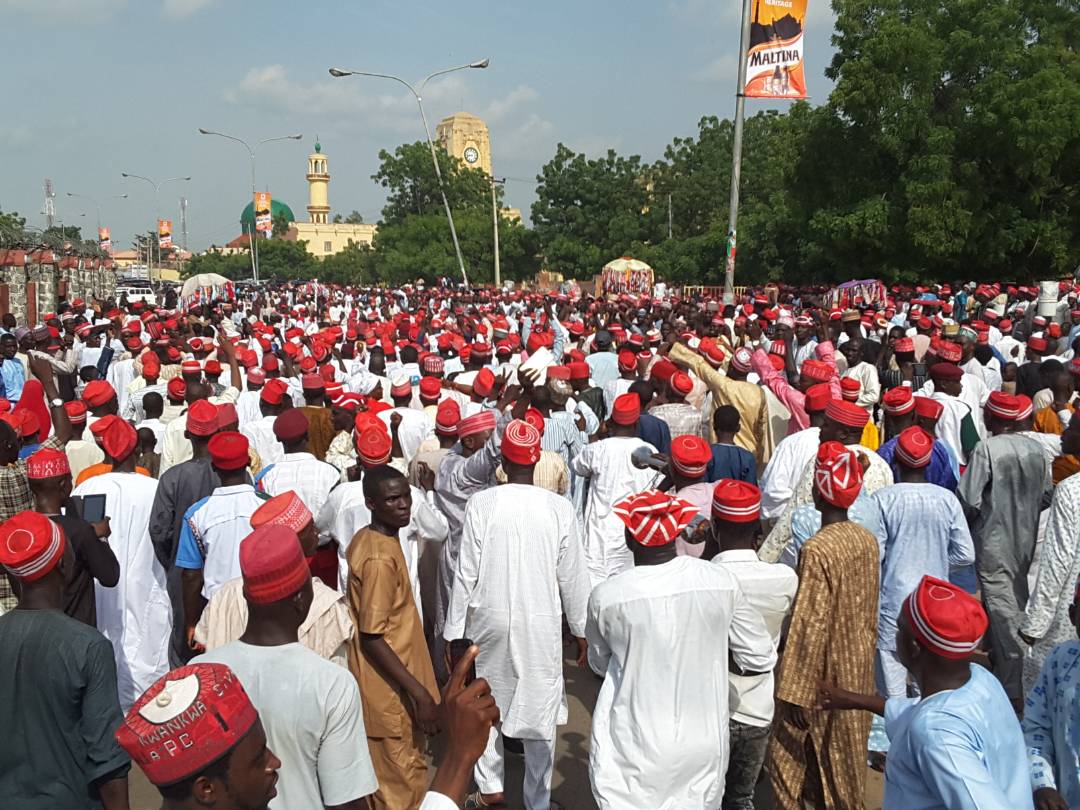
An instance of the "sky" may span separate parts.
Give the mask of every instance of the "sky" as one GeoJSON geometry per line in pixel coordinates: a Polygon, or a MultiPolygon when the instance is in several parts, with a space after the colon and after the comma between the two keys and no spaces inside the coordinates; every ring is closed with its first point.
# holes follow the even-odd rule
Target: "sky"
{"type": "MultiPolygon", "coordinates": [[[[488,57],[489,69],[462,71],[431,81],[423,96],[432,131],[439,120],[461,109],[479,115],[489,125],[495,177],[507,177],[506,204],[527,211],[535,196],[535,176],[561,143],[595,157],[610,149],[656,161],[673,138],[695,135],[700,117],[734,115],[740,0],[566,0],[445,3],[405,0],[321,0],[241,2],[234,0],[0,0],[0,42],[5,58],[5,115],[0,116],[0,211],[16,210],[41,228],[44,178],[53,180],[57,217],[91,235],[97,220],[96,203],[66,194],[90,195],[100,202],[102,224],[111,228],[114,249],[129,249],[134,233],[151,228],[156,213],[152,185],[120,176],[123,171],[159,180],[190,175],[191,181],[166,183],[157,194],[157,215],[174,220],[174,240],[180,242],[179,197],[188,198],[188,248],[197,251],[237,236],[240,211],[250,199],[250,160],[241,144],[197,133],[200,126],[249,140],[302,132],[303,140],[264,144],[257,152],[256,183],[307,221],[306,157],[318,137],[329,163],[332,213],[361,212],[367,222],[377,221],[385,193],[370,177],[378,169],[378,151],[423,138],[422,124],[412,95],[392,81],[356,77],[332,79],[329,66],[394,74],[414,83],[433,71],[488,57]]],[[[832,11],[824,0],[810,0],[805,48],[810,101],[822,103],[832,87],[823,72],[831,57],[832,11]]],[[[767,105],[750,99],[748,115],[767,105]]]]}

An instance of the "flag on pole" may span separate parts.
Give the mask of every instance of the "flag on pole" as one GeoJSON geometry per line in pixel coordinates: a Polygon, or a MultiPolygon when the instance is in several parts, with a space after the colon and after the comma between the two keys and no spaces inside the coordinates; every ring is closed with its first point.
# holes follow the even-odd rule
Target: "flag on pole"
{"type": "Polygon", "coordinates": [[[158,235],[159,249],[170,249],[172,246],[172,224],[171,220],[158,219],[158,235]]]}
{"type": "Polygon", "coordinates": [[[108,227],[99,227],[98,229],[99,245],[100,249],[111,254],[111,246],[110,231],[108,227]]]}
{"type": "Polygon", "coordinates": [[[808,0],[753,0],[753,6],[744,95],[748,97],[799,99],[807,98],[804,64],[804,27],[808,0]]]}
{"type": "Polygon", "coordinates": [[[269,234],[273,229],[271,206],[272,205],[271,194],[268,192],[256,192],[254,196],[254,216],[255,228],[257,232],[269,234]]]}

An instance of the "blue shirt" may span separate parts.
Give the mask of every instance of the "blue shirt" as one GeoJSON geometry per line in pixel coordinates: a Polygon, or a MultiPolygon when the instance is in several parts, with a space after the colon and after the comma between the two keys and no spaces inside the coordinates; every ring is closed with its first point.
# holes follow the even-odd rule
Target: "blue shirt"
{"type": "MultiPolygon", "coordinates": [[[[792,511],[791,528],[792,539],[782,553],[781,562],[797,569],[799,552],[808,540],[821,529],[821,515],[813,503],[799,505],[792,511]]],[[[850,521],[862,527],[874,535],[878,543],[880,556],[884,557],[884,529],[881,524],[879,508],[863,490],[848,510],[848,517],[850,521]]]]}
{"type": "Polygon", "coordinates": [[[926,483],[912,484],[900,483],[882,488],[868,498],[879,508],[879,520],[884,531],[885,549],[882,559],[877,646],[879,650],[892,651],[896,649],[897,619],[903,602],[917,586],[924,574],[948,581],[951,566],[967,566],[975,562],[974,544],[959,501],[955,495],[939,486],[926,483]]]}
{"type": "Polygon", "coordinates": [[[1056,788],[1070,807],[1080,808],[1080,696],[1077,692],[1080,681],[1080,641],[1073,639],[1057,646],[1050,652],[1043,665],[1037,680],[1027,698],[1022,726],[1027,749],[1032,791],[1047,787],[1056,788]]]}
{"type": "Polygon", "coordinates": [[[735,479],[757,485],[756,460],[752,453],[743,448],[734,445],[718,444],[711,445],[712,457],[706,470],[706,482],[713,483],[723,479],[735,479]]]}
{"type": "Polygon", "coordinates": [[[1032,810],[1033,802],[1024,738],[1009,700],[997,679],[983,667],[971,663],[969,681],[958,689],[942,692],[923,699],[895,698],[886,701],[885,722],[891,745],[886,766],[883,810],[1032,810]]]}
{"type": "Polygon", "coordinates": [[[600,351],[587,355],[586,362],[590,368],[590,374],[593,384],[600,388],[620,377],[620,373],[618,369],[618,359],[616,353],[609,351],[600,351]]]}
{"type": "MultiPolygon", "coordinates": [[[[954,493],[958,485],[958,469],[954,469],[949,449],[944,442],[938,440],[933,443],[931,459],[926,471],[927,482],[935,484],[954,493]]],[[[900,480],[899,464],[894,459],[896,444],[899,437],[893,437],[878,448],[877,453],[891,466],[895,482],[900,480]]]]}
{"type": "Polygon", "coordinates": [[[0,378],[6,398],[13,404],[17,403],[21,396],[25,381],[25,373],[21,362],[15,358],[10,359],[3,359],[0,363],[0,378]]]}
{"type": "Polygon", "coordinates": [[[651,444],[660,453],[666,455],[670,453],[671,438],[670,429],[664,421],[648,413],[641,413],[639,419],[637,427],[637,437],[651,444]]]}

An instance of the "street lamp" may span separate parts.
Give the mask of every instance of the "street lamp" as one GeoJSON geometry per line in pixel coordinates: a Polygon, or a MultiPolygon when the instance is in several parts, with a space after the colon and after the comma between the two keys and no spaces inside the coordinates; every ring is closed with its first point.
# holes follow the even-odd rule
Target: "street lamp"
{"type": "MultiPolygon", "coordinates": [[[[154,226],[150,234],[157,234],[158,208],[158,192],[161,186],[174,181],[190,181],[192,176],[183,176],[168,178],[161,181],[157,182],[147,177],[131,173],[121,172],[123,178],[138,179],[149,183],[154,189],[154,226]]],[[[148,258],[147,279],[151,281],[152,249],[153,235],[148,241],[148,258]]],[[[160,244],[158,250],[159,265],[161,260],[160,253],[160,244]]]]}
{"type": "Polygon", "coordinates": [[[329,68],[330,75],[337,78],[355,75],[389,79],[404,85],[416,99],[422,119],[443,203],[448,220],[457,259],[464,283],[468,287],[468,280],[452,214],[446,195],[442,176],[430,130],[422,102],[421,93],[430,80],[439,76],[465,69],[486,69],[491,61],[486,58],[466,64],[437,71],[427,76],[420,84],[418,89],[403,79],[394,75],[336,68],[329,68]]]}
{"type": "MultiPolygon", "coordinates": [[[[57,221],[60,226],[61,232],[61,240],[62,242],[66,240],[65,225],[63,220],[58,218],[57,221]]],[[[79,217],[86,217],[85,211],[74,215],[74,216],[79,217]]]]}
{"type": "Polygon", "coordinates": [[[286,140],[298,140],[302,139],[302,134],[271,137],[259,140],[253,148],[244,139],[199,127],[198,132],[203,135],[211,135],[225,138],[242,144],[248,151],[250,159],[251,173],[251,187],[253,211],[251,232],[249,232],[253,277],[253,281],[257,283],[259,278],[258,273],[258,262],[255,225],[254,196],[256,192],[255,167],[256,150],[264,143],[286,140]]]}
{"type": "MultiPolygon", "coordinates": [[[[101,206],[99,201],[93,196],[84,194],[70,192],[66,192],[67,197],[76,197],[89,200],[94,203],[97,214],[97,227],[100,232],[101,224],[101,206]]],[[[116,199],[126,199],[129,195],[125,193],[121,195],[112,195],[106,198],[107,200],[116,199]]]]}

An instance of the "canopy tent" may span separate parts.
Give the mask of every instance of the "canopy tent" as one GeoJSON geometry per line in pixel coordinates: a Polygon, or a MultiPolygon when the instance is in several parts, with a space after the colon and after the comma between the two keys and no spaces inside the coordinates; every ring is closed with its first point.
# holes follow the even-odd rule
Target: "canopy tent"
{"type": "Polygon", "coordinates": [[[651,294],[654,281],[654,270],[646,263],[628,256],[625,256],[610,262],[604,266],[601,276],[603,292],[613,294],[631,293],[636,294],[651,294]]]}
{"type": "Polygon", "coordinates": [[[235,300],[235,294],[232,281],[218,274],[212,273],[204,273],[193,276],[185,281],[181,289],[181,297],[187,307],[195,305],[203,301],[235,300]]]}
{"type": "Polygon", "coordinates": [[[887,299],[887,291],[885,286],[880,280],[872,279],[848,281],[830,290],[824,297],[825,307],[843,309],[862,307],[883,307],[887,299]]]}

